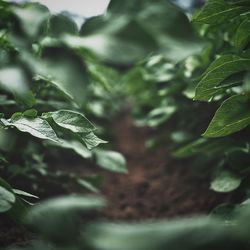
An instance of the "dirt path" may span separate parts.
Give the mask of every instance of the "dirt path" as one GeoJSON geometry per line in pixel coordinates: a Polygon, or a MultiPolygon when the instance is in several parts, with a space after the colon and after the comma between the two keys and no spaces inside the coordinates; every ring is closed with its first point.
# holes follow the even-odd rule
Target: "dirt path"
{"type": "Polygon", "coordinates": [[[227,195],[214,193],[208,189],[208,180],[195,177],[191,174],[191,170],[189,166],[183,166],[173,165],[168,161],[169,156],[166,148],[159,148],[153,151],[147,151],[144,146],[146,140],[149,136],[149,129],[137,128],[133,125],[131,118],[128,116],[122,116],[114,123],[113,127],[117,140],[117,150],[121,152],[126,157],[128,166],[129,174],[125,175],[120,175],[112,173],[105,173],[105,180],[102,188],[102,192],[108,200],[110,205],[104,212],[105,217],[114,219],[139,220],[149,218],[154,218],[169,217],[209,212],[215,206],[231,198],[227,195]]]}

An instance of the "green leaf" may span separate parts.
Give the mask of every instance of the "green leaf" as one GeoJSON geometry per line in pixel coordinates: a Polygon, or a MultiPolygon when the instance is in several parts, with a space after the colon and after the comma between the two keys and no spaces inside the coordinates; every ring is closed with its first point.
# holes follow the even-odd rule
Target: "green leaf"
{"type": "Polygon", "coordinates": [[[215,114],[207,129],[202,136],[209,137],[219,137],[228,135],[241,130],[250,124],[250,97],[243,95],[234,95],[223,102],[215,114]]]}
{"type": "Polygon", "coordinates": [[[168,120],[174,114],[177,109],[177,107],[172,105],[169,105],[165,107],[160,107],[156,108],[149,112],[148,116],[147,117],[147,125],[151,127],[155,127],[160,125],[168,120]]]}
{"type": "Polygon", "coordinates": [[[107,143],[107,141],[105,141],[99,138],[92,132],[91,132],[87,134],[82,134],[80,135],[82,139],[86,145],[88,149],[92,149],[102,143],[107,143]]]}
{"type": "Polygon", "coordinates": [[[234,42],[235,47],[236,47],[240,50],[245,48],[250,39],[250,21],[248,18],[241,23],[236,32],[233,40],[234,42]]]}
{"type": "Polygon", "coordinates": [[[7,211],[11,209],[15,202],[15,195],[11,192],[4,188],[5,187],[0,186],[0,213],[6,212],[7,211]]]}
{"type": "Polygon", "coordinates": [[[64,246],[70,243],[74,244],[78,238],[80,227],[81,227],[80,218],[82,214],[86,214],[88,212],[93,212],[93,210],[102,209],[105,205],[105,201],[102,197],[88,196],[84,196],[74,195],[51,199],[35,206],[31,209],[27,215],[26,219],[26,223],[34,228],[39,232],[45,237],[53,242],[60,243],[64,246]]]}
{"type": "Polygon", "coordinates": [[[22,190],[17,189],[13,189],[13,192],[18,195],[27,197],[31,198],[35,198],[38,199],[39,197],[35,195],[29,193],[22,190]]]}
{"type": "Polygon", "coordinates": [[[5,126],[13,127],[12,126],[16,127],[19,131],[26,132],[34,136],[42,139],[46,139],[54,141],[58,142],[56,141],[60,140],[58,139],[56,134],[52,128],[47,121],[40,118],[29,118],[22,116],[18,116],[13,119],[14,120],[9,120],[1,119],[5,126]]]}
{"type": "Polygon", "coordinates": [[[38,112],[36,112],[38,111],[34,109],[30,109],[23,112],[23,114],[24,116],[34,118],[36,117],[38,112]]]}
{"type": "Polygon", "coordinates": [[[92,154],[92,152],[85,147],[82,143],[76,140],[67,140],[59,139],[61,140],[57,143],[55,143],[53,142],[48,145],[51,145],[68,149],[71,149],[79,155],[85,159],[87,158],[91,158],[92,154]]]}
{"type": "Polygon", "coordinates": [[[230,192],[236,189],[240,186],[242,179],[242,178],[236,175],[231,172],[227,171],[221,171],[214,177],[209,188],[217,192],[221,192],[223,193],[230,192]]]}
{"type": "Polygon", "coordinates": [[[98,165],[103,168],[114,172],[123,173],[127,173],[126,162],[125,158],[119,153],[114,151],[100,150],[95,150],[94,152],[97,165],[98,165]]]}
{"type": "MultiPolygon", "coordinates": [[[[163,220],[151,222],[131,223],[110,223],[106,222],[93,224],[86,230],[85,238],[91,247],[91,249],[106,250],[162,250],[164,249],[175,250],[214,249],[224,249],[228,249],[228,245],[233,246],[239,244],[239,240],[243,236],[238,233],[239,228],[234,226],[233,228],[226,224],[221,220],[215,218],[203,216],[185,219],[163,220]]],[[[247,232],[245,238],[248,239],[247,232]]]]}
{"type": "Polygon", "coordinates": [[[20,23],[20,25],[25,34],[34,39],[35,38],[39,35],[43,27],[42,27],[48,19],[50,15],[48,8],[38,3],[31,3],[21,6],[17,6],[13,7],[13,12],[17,18],[20,23]]]}
{"type": "Polygon", "coordinates": [[[54,83],[60,89],[67,93],[68,95],[73,96],[74,100],[78,105],[82,105],[86,100],[87,92],[89,81],[88,75],[86,71],[86,67],[81,57],[76,53],[72,50],[64,46],[58,46],[44,46],[42,53],[42,59],[38,65],[36,69],[38,74],[41,75],[54,83]]]}
{"type": "Polygon", "coordinates": [[[193,156],[198,155],[208,155],[210,156],[221,155],[225,150],[226,149],[231,146],[232,142],[231,140],[218,139],[216,140],[209,140],[204,138],[200,138],[198,139],[193,141],[183,146],[178,148],[173,152],[173,156],[180,158],[184,158],[193,156]]]}
{"type": "Polygon", "coordinates": [[[208,101],[217,93],[221,91],[221,89],[218,85],[223,82],[226,78],[236,73],[250,70],[250,59],[242,58],[238,56],[232,55],[223,55],[214,61],[203,74],[196,88],[195,99],[195,100],[208,101]]]}
{"type": "Polygon", "coordinates": [[[72,47],[77,48],[84,48],[89,50],[105,61],[116,64],[122,64],[129,65],[144,58],[149,54],[159,52],[165,55],[169,59],[175,62],[180,61],[192,54],[200,52],[203,46],[201,42],[197,38],[194,33],[187,17],[180,9],[167,1],[161,0],[154,2],[153,7],[150,1],[142,1],[135,5],[133,0],[123,1],[116,0],[114,4],[121,7],[118,12],[116,8],[109,8],[107,16],[105,15],[88,19],[83,25],[80,32],[83,38],[73,37],[66,37],[65,42],[72,47]]]}
{"type": "Polygon", "coordinates": [[[69,110],[59,110],[59,111],[44,113],[43,116],[44,118],[50,117],[53,119],[56,124],[75,133],[87,133],[91,132],[96,129],[94,125],[82,114],[78,112],[69,110]]]}
{"type": "Polygon", "coordinates": [[[213,25],[218,24],[220,24],[224,22],[227,22],[241,14],[247,12],[250,8],[250,7],[246,6],[243,6],[235,4],[231,4],[223,0],[209,0],[198,14],[194,16],[193,21],[196,22],[204,23],[213,25]]]}
{"type": "Polygon", "coordinates": [[[76,35],[78,33],[78,29],[76,24],[73,20],[66,16],[62,14],[57,14],[59,15],[54,15],[50,18],[49,23],[49,29],[48,31],[51,36],[59,37],[65,34],[65,33],[68,34],[76,35]]]}
{"type": "Polygon", "coordinates": [[[85,178],[77,178],[77,183],[81,186],[92,192],[97,193],[99,193],[99,191],[93,182],[96,180],[92,179],[94,180],[92,181],[90,177],[89,178],[87,177],[85,178]]]}

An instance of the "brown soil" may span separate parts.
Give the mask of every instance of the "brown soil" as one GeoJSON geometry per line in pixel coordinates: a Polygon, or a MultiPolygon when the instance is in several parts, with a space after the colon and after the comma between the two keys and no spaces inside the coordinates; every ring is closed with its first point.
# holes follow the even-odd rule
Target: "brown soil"
{"type": "Polygon", "coordinates": [[[117,141],[116,149],[126,157],[129,174],[125,175],[121,175],[110,173],[104,173],[105,179],[102,189],[102,192],[108,200],[110,205],[104,211],[104,216],[110,219],[136,220],[179,216],[190,215],[210,212],[212,208],[219,204],[230,200],[232,195],[223,194],[219,194],[209,190],[209,182],[207,178],[194,176],[191,167],[182,162],[181,166],[175,161],[171,160],[167,148],[162,146],[157,148],[154,151],[145,149],[145,142],[149,137],[151,133],[150,129],[146,128],[138,128],[134,126],[130,117],[127,115],[121,117],[114,123],[113,128],[117,141]]]}

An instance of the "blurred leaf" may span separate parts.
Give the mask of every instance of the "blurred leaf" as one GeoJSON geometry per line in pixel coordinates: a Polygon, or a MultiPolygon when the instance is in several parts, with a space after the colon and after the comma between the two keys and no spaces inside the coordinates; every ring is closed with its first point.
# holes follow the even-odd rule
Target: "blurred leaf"
{"type": "Polygon", "coordinates": [[[160,52],[172,61],[177,62],[194,53],[199,53],[202,47],[201,43],[195,36],[187,17],[176,7],[166,1],[160,0],[153,4],[146,0],[138,2],[135,6],[134,1],[130,0],[125,3],[121,1],[110,2],[110,6],[116,5],[120,5],[120,10],[109,7],[107,15],[91,18],[84,23],[81,30],[81,34],[84,38],[80,39],[75,37],[67,37],[66,43],[75,48],[83,48],[88,49],[105,61],[116,64],[122,64],[129,65],[137,61],[154,52],[160,52]],[[177,29],[176,26],[177,24],[180,24],[177,29]]]}
{"type": "Polygon", "coordinates": [[[220,204],[220,205],[213,209],[211,213],[213,217],[214,216],[219,217],[227,221],[230,221],[234,219],[237,214],[237,206],[233,204],[220,204]]]}
{"type": "Polygon", "coordinates": [[[30,109],[23,112],[23,114],[24,116],[29,117],[35,118],[37,115],[37,110],[33,109],[30,109]]]}
{"type": "Polygon", "coordinates": [[[249,171],[250,165],[250,151],[243,147],[235,147],[227,152],[226,151],[227,159],[228,163],[237,171],[239,171],[245,173],[245,171],[249,171]]]}
{"type": "Polygon", "coordinates": [[[13,205],[14,205],[15,201],[15,195],[11,192],[4,188],[5,187],[0,186],[0,213],[6,212],[6,211],[10,210],[13,205]]]}
{"type": "Polygon", "coordinates": [[[24,95],[28,90],[28,84],[27,84],[29,81],[27,75],[24,70],[20,67],[16,66],[9,66],[11,67],[7,67],[0,69],[0,87],[12,93],[17,94],[24,95]]]}
{"type": "Polygon", "coordinates": [[[59,37],[66,33],[69,34],[76,35],[78,32],[77,26],[75,22],[68,17],[62,14],[58,14],[58,15],[52,15],[49,21],[49,28],[48,33],[52,36],[59,37]]]}
{"type": "Polygon", "coordinates": [[[42,61],[38,64],[36,69],[38,74],[44,77],[49,80],[68,95],[73,97],[75,101],[78,105],[82,105],[86,101],[85,98],[87,94],[87,91],[89,80],[88,76],[86,72],[86,68],[81,57],[77,55],[74,51],[66,47],[55,45],[57,46],[48,46],[43,48],[42,53],[42,61]]]}
{"type": "Polygon", "coordinates": [[[31,198],[35,198],[38,199],[39,197],[35,195],[29,193],[22,190],[17,189],[13,189],[13,192],[18,195],[27,197],[31,198]]]}
{"type": "MultiPolygon", "coordinates": [[[[227,249],[229,245],[233,249],[239,245],[241,238],[237,232],[238,227],[231,227],[225,224],[220,220],[214,218],[204,217],[196,217],[187,219],[165,220],[152,222],[132,223],[97,223],[89,227],[85,239],[93,249],[104,250],[161,250],[166,249],[177,250],[184,249],[182,250],[212,249],[216,250],[227,249]]],[[[244,239],[248,239],[246,235],[244,239]]]]}
{"type": "Polygon", "coordinates": [[[223,193],[230,192],[236,189],[240,186],[242,179],[242,178],[236,175],[231,172],[227,171],[224,170],[216,174],[212,181],[209,188],[217,192],[221,192],[223,193]]]}
{"type": "Polygon", "coordinates": [[[99,191],[93,182],[95,182],[95,180],[94,180],[89,177],[90,178],[86,177],[87,178],[83,177],[85,178],[80,177],[82,178],[77,178],[77,183],[83,187],[91,191],[91,192],[98,193],[99,193],[99,191]]]}
{"type": "Polygon", "coordinates": [[[150,111],[147,117],[147,122],[146,122],[148,126],[152,127],[156,127],[167,121],[175,112],[177,109],[177,107],[172,105],[173,106],[169,105],[165,107],[159,107],[150,111]]]}
{"type": "Polygon", "coordinates": [[[250,97],[242,95],[234,95],[223,102],[215,114],[207,129],[202,136],[209,137],[219,137],[228,135],[241,130],[250,124],[250,109],[249,111],[250,103],[250,97]]]}
{"type": "Polygon", "coordinates": [[[79,231],[81,224],[79,223],[80,215],[95,210],[100,209],[104,207],[105,203],[104,199],[100,197],[88,196],[78,196],[68,196],[52,199],[35,206],[31,209],[27,215],[26,219],[26,223],[34,228],[41,234],[45,237],[53,242],[60,243],[64,245],[64,246],[70,243],[72,244],[76,243],[79,236],[79,231]]]}
{"type": "Polygon", "coordinates": [[[114,172],[123,173],[127,173],[126,162],[125,158],[119,153],[114,151],[101,150],[99,149],[94,151],[96,162],[96,164],[103,168],[114,172]]]}
{"type": "Polygon", "coordinates": [[[22,29],[29,37],[33,39],[37,37],[41,31],[42,29],[42,25],[45,25],[50,15],[49,10],[44,6],[38,3],[27,3],[29,4],[24,4],[26,5],[12,7],[13,12],[18,19],[20,23],[22,29]]]}

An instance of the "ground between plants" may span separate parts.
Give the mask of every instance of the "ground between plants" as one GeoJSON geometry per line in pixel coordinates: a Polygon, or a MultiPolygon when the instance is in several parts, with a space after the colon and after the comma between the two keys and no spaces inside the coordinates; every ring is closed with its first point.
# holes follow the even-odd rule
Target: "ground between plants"
{"type": "MultiPolygon", "coordinates": [[[[124,113],[119,115],[111,125],[116,142],[115,149],[123,154],[127,160],[128,174],[116,174],[101,170],[93,165],[84,166],[84,164],[75,162],[70,167],[61,164],[55,168],[59,170],[75,172],[83,176],[87,174],[100,173],[104,179],[100,191],[108,201],[108,206],[98,216],[108,219],[117,220],[137,221],[150,219],[180,217],[204,213],[208,213],[219,204],[239,200],[240,191],[227,194],[220,194],[209,190],[209,179],[205,177],[194,175],[190,166],[186,162],[173,160],[170,155],[166,146],[160,146],[150,150],[146,149],[145,142],[155,132],[148,128],[139,128],[134,125],[132,119],[128,113],[124,113]]],[[[6,217],[0,218],[0,246],[8,246],[15,243],[22,245],[35,236],[29,232],[23,227],[18,226],[6,217]]],[[[46,191],[43,198],[56,196],[62,194],[61,190],[57,191],[45,187],[46,191]]],[[[78,186],[72,185],[69,193],[73,192],[86,193],[86,191],[78,186]]]]}

